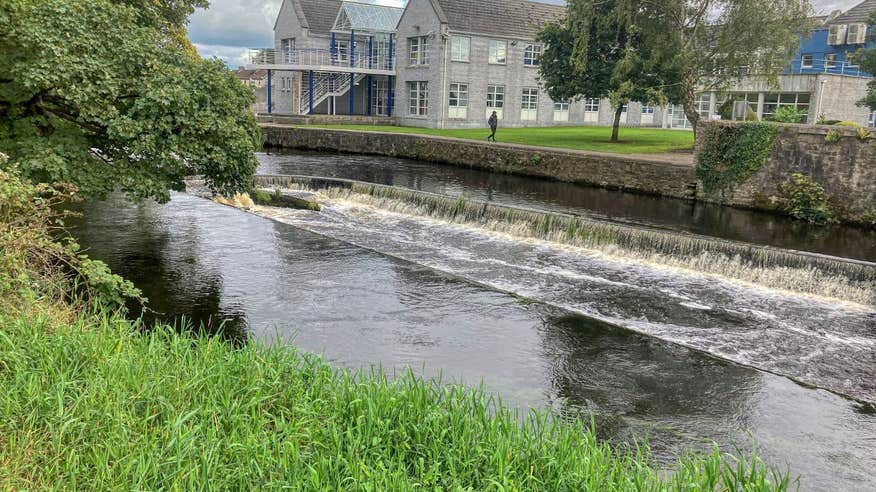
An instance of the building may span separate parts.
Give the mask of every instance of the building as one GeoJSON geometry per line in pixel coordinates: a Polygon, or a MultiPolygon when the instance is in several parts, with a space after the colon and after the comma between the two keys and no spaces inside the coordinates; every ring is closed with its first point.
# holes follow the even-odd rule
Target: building
{"type": "MultiPolygon", "coordinates": [[[[289,115],[361,115],[394,117],[401,125],[440,128],[482,127],[490,113],[496,111],[504,127],[563,125],[611,125],[614,114],[609,101],[585,98],[573,101],[553,101],[538,81],[538,70],[543,46],[534,39],[543,24],[564,17],[566,7],[522,0],[409,0],[404,9],[367,4],[352,0],[284,0],[274,28],[275,48],[252,51],[252,69],[266,69],[268,76],[267,113],[289,115]]],[[[800,51],[775,88],[756,77],[744,77],[731,90],[699,94],[698,111],[704,119],[716,118],[727,101],[740,108],[749,107],[761,118],[767,119],[783,106],[792,105],[806,114],[806,120],[813,123],[820,118],[854,121],[872,125],[876,116],[857,106],[871,77],[854,65],[850,54],[867,45],[868,15],[876,9],[876,0],[868,0],[846,12],[820,19],[819,25],[803,43],[800,51]]],[[[690,128],[681,106],[660,108],[631,102],[622,114],[623,125],[690,128]]]]}

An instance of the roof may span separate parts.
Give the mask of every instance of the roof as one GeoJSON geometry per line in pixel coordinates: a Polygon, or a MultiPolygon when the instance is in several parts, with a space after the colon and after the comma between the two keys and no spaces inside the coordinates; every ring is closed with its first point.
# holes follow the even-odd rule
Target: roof
{"type": "Polygon", "coordinates": [[[450,30],[463,32],[494,35],[504,37],[535,38],[542,25],[551,21],[561,21],[565,16],[566,10],[565,6],[540,3],[527,0],[432,0],[440,17],[448,23],[450,30]]]}
{"type": "Polygon", "coordinates": [[[329,34],[333,27],[336,18],[342,3],[340,0],[292,0],[293,3],[297,3],[300,8],[300,14],[303,15],[302,26],[308,28],[311,34],[329,34]]]}
{"type": "Polygon", "coordinates": [[[831,21],[830,24],[843,24],[868,23],[870,17],[876,10],[876,0],[865,0],[865,1],[848,10],[831,21]]]}
{"type": "Polygon", "coordinates": [[[246,69],[241,68],[234,72],[237,77],[242,80],[255,80],[264,79],[267,75],[267,70],[263,69],[254,70],[246,69]]]}
{"type": "Polygon", "coordinates": [[[356,31],[385,32],[392,32],[396,31],[399,21],[405,9],[350,1],[344,1],[337,15],[333,30],[345,32],[356,31]]]}

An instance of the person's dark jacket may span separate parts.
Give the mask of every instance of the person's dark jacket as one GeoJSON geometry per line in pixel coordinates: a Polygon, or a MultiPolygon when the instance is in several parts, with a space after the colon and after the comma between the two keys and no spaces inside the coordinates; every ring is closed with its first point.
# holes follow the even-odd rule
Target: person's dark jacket
{"type": "Polygon", "coordinates": [[[490,125],[491,130],[495,131],[497,129],[498,123],[498,119],[496,115],[494,114],[495,115],[491,115],[488,121],[489,127],[490,125]]]}

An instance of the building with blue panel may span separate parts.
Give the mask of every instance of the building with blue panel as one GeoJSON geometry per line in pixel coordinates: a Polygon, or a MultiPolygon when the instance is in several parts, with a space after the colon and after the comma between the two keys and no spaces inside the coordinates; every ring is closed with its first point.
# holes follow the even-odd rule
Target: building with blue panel
{"type": "Polygon", "coordinates": [[[865,76],[873,76],[863,72],[853,59],[854,53],[863,48],[872,48],[874,44],[870,35],[874,27],[868,25],[870,16],[876,9],[876,0],[867,0],[846,12],[829,17],[807,37],[803,39],[798,55],[793,61],[787,73],[800,74],[829,73],[842,75],[865,76]]]}

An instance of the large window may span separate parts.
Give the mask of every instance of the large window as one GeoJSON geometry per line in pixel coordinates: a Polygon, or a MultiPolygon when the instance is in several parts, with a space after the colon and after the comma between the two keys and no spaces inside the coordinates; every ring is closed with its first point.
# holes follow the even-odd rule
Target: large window
{"type": "Polygon", "coordinates": [[[869,126],[872,128],[876,128],[876,111],[875,111],[871,113],[870,117],[869,126]]]}
{"type": "Polygon", "coordinates": [[[387,79],[379,78],[374,78],[372,82],[372,113],[378,115],[388,115],[388,91],[389,87],[387,79]]]}
{"type": "Polygon", "coordinates": [[[568,122],[569,120],[570,105],[571,101],[567,99],[567,100],[554,101],[554,122],[568,122]]]}
{"type": "Polygon", "coordinates": [[[281,51],[282,61],[285,63],[295,63],[292,59],[293,54],[295,49],[295,38],[287,38],[281,40],[281,51]]]}
{"type": "Polygon", "coordinates": [[[801,60],[801,68],[813,68],[814,64],[814,55],[812,54],[803,54],[801,60]]]}
{"type": "Polygon", "coordinates": [[[488,62],[491,64],[507,64],[507,42],[502,40],[489,40],[489,51],[488,62]]]}
{"type": "Polygon", "coordinates": [[[349,41],[341,41],[336,43],[336,48],[337,60],[342,62],[349,61],[350,52],[350,48],[349,41]]]}
{"type": "Polygon", "coordinates": [[[530,44],[526,46],[524,54],[524,65],[534,67],[539,66],[542,53],[542,45],[530,44]]]}
{"type": "Polygon", "coordinates": [[[499,119],[502,119],[504,115],[505,89],[505,85],[487,85],[487,99],[486,103],[487,111],[487,116],[491,115],[493,111],[496,111],[499,119]]]}
{"type": "Polygon", "coordinates": [[[470,38],[461,36],[453,36],[451,42],[451,60],[455,62],[470,62],[470,38]]]}
{"type": "Polygon", "coordinates": [[[409,114],[415,116],[428,116],[428,101],[429,95],[428,82],[426,81],[407,82],[409,94],[409,114]]]}
{"type": "Polygon", "coordinates": [[[428,65],[429,61],[429,42],[428,37],[423,36],[421,37],[414,37],[408,38],[409,56],[409,65],[428,65]]]}
{"type": "Polygon", "coordinates": [[[524,88],[522,92],[521,115],[521,120],[526,121],[532,121],[537,120],[538,100],[539,92],[537,88],[524,88]]]}
{"type": "Polygon", "coordinates": [[[585,98],[584,101],[585,112],[592,113],[599,113],[600,101],[598,98],[585,98]]]}
{"type": "Polygon", "coordinates": [[[811,97],[809,93],[766,93],[764,99],[763,112],[762,116],[764,120],[771,120],[780,107],[792,107],[804,115],[803,121],[799,123],[805,122],[805,117],[809,112],[809,106],[811,97]]]}
{"type": "Polygon", "coordinates": [[[448,111],[449,118],[454,119],[467,119],[468,99],[468,85],[459,83],[451,83],[449,88],[448,111]]]}

